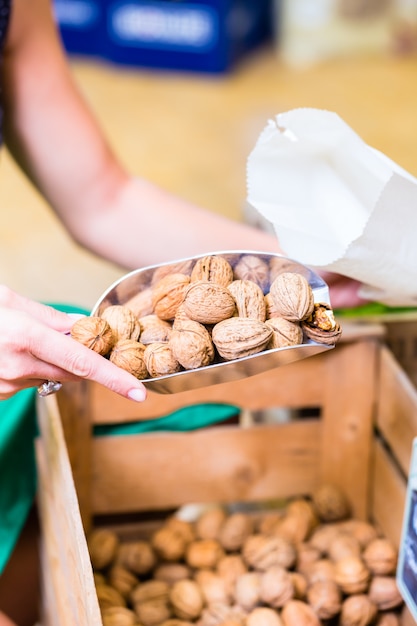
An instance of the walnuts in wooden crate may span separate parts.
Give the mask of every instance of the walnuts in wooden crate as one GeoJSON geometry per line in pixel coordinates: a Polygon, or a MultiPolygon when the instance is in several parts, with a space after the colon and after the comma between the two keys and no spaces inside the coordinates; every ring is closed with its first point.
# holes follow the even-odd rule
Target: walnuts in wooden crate
{"type": "Polygon", "coordinates": [[[228,255],[214,254],[147,269],[132,283],[125,285],[123,280],[100,306],[98,315],[78,321],[73,327],[72,336],[141,379],[155,379],[182,371],[206,367],[212,364],[241,359],[268,350],[274,350],[299,345],[308,340],[332,346],[338,340],[341,330],[328,303],[314,303],[314,294],[306,277],[296,271],[298,265],[268,254],[232,253],[228,255]],[[144,363],[137,363],[138,346],[131,345],[132,351],[127,350],[125,345],[121,355],[120,341],[131,341],[147,347],[144,363]]]}
{"type": "MultiPolygon", "coordinates": [[[[393,545],[374,528],[375,535],[372,539],[371,524],[350,517],[334,522],[322,521],[311,496],[291,498],[278,514],[231,512],[219,506],[207,509],[193,523],[171,516],[144,538],[106,542],[117,547],[111,550],[112,560],[92,558],[99,602],[105,624],[128,624],[146,626],[310,626],[352,626],[388,623],[397,624],[403,603],[395,579],[397,553],[393,545]],[[311,521],[302,533],[302,540],[280,536],[279,521],[297,519],[298,515],[311,521]],[[355,533],[359,528],[368,539],[361,543],[355,533]],[[345,554],[345,547],[354,546],[353,553],[345,554]],[[367,562],[377,567],[373,572],[367,562]]],[[[96,544],[100,537],[109,539],[113,531],[94,531],[96,544]]],[[[94,548],[93,533],[88,544],[94,548]]]]}

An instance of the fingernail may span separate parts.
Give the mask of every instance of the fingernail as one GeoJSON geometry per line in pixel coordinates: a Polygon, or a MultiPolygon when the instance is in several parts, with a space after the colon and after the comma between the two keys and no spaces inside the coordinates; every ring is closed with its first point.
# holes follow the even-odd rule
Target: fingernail
{"type": "Polygon", "coordinates": [[[134,388],[129,391],[127,395],[129,399],[130,399],[137,402],[141,402],[145,400],[146,396],[146,390],[142,388],[134,388]]]}

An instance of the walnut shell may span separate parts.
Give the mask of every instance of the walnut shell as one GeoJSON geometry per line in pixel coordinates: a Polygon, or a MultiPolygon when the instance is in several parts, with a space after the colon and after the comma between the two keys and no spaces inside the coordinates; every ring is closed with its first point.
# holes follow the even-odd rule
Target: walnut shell
{"type": "Polygon", "coordinates": [[[156,314],[150,314],[139,318],[138,320],[140,327],[140,340],[142,344],[147,345],[156,342],[164,342],[168,341],[172,331],[172,327],[171,323],[160,319],[156,314]]]}
{"type": "Polygon", "coordinates": [[[224,579],[218,574],[211,570],[205,569],[196,571],[195,579],[201,590],[206,605],[219,603],[222,604],[229,604],[231,598],[226,586],[224,579]]]}
{"type": "Polygon", "coordinates": [[[360,558],[361,552],[361,547],[357,538],[344,532],[341,532],[336,535],[329,545],[328,553],[330,560],[337,561],[346,557],[355,556],[360,558]]]}
{"type": "Polygon", "coordinates": [[[248,569],[240,554],[229,554],[220,559],[217,564],[216,570],[219,575],[224,581],[227,592],[231,595],[235,587],[237,579],[248,571],[248,569]]]}
{"type": "Polygon", "coordinates": [[[282,567],[274,566],[262,573],[260,584],[260,597],[264,603],[274,608],[281,608],[290,600],[294,598],[295,592],[292,578],[289,572],[282,567]]]}
{"type": "Polygon", "coordinates": [[[219,561],[224,555],[223,549],[217,540],[201,539],[190,543],[187,548],[185,559],[187,564],[191,567],[197,569],[214,569],[219,561]]]}
{"type": "Polygon", "coordinates": [[[314,307],[314,296],[310,285],[305,277],[297,273],[285,272],[277,276],[271,285],[270,292],[275,308],[279,311],[280,316],[292,321],[300,321],[306,319],[312,314],[314,307]]]}
{"type": "Polygon", "coordinates": [[[112,607],[126,607],[126,602],[122,595],[114,588],[107,584],[98,584],[96,587],[96,592],[100,609],[103,610],[112,607]]]}
{"type": "Polygon", "coordinates": [[[128,308],[135,314],[138,319],[140,318],[154,313],[154,309],[152,301],[152,297],[153,291],[151,287],[147,287],[124,302],[124,306],[128,308]]]}
{"type": "Polygon", "coordinates": [[[198,626],[220,626],[229,623],[236,624],[243,626],[246,615],[242,608],[238,606],[232,606],[221,604],[212,604],[203,610],[200,621],[198,622],[198,626]]]}
{"type": "Polygon", "coordinates": [[[334,345],[339,339],[342,333],[341,327],[336,321],[330,305],[323,303],[315,303],[313,311],[307,318],[302,321],[301,326],[304,334],[313,341],[327,345],[334,345]]]}
{"type": "Polygon", "coordinates": [[[341,559],[335,563],[335,580],[345,594],[357,594],[365,592],[368,588],[369,583],[371,576],[370,572],[360,557],[351,556],[341,559]]]}
{"type": "Polygon", "coordinates": [[[220,355],[227,360],[231,360],[248,356],[260,352],[265,349],[272,335],[272,330],[267,327],[265,323],[260,321],[246,318],[239,318],[235,317],[220,322],[213,327],[212,334],[212,339],[220,355]]]}
{"type": "Polygon", "coordinates": [[[112,330],[108,322],[100,317],[94,316],[80,318],[71,326],[70,334],[72,338],[90,349],[104,356],[110,352],[114,345],[116,339],[112,330]]]}
{"type": "Polygon", "coordinates": [[[184,556],[187,544],[182,536],[173,529],[166,527],[162,527],[153,534],[151,540],[151,544],[157,555],[164,561],[179,561],[184,556]]]}
{"type": "Polygon", "coordinates": [[[235,593],[235,597],[236,603],[246,611],[251,611],[260,603],[261,597],[261,573],[252,571],[244,574],[236,580],[235,593]]]}
{"type": "Polygon", "coordinates": [[[374,602],[380,611],[390,610],[398,607],[403,604],[403,600],[397,586],[396,580],[394,576],[374,576],[371,581],[368,592],[368,595],[371,601],[374,602]]]}
{"type": "Polygon", "coordinates": [[[159,626],[192,626],[192,622],[182,620],[175,618],[171,618],[161,623],[159,626]]]}
{"type": "Polygon", "coordinates": [[[156,563],[156,556],[154,551],[149,542],[142,540],[138,540],[136,541],[130,541],[120,544],[116,558],[117,563],[125,566],[127,569],[140,576],[149,573],[154,567],[156,563]]]}
{"type": "Polygon", "coordinates": [[[173,354],[170,346],[164,342],[156,342],[147,345],[143,353],[143,358],[145,365],[150,377],[154,378],[156,377],[168,375],[181,371],[182,367],[173,354]]]}
{"type": "Polygon", "coordinates": [[[251,567],[260,571],[265,571],[271,567],[276,566],[287,568],[292,568],[296,561],[296,551],[294,545],[282,537],[278,536],[270,537],[259,534],[253,534],[247,538],[242,549],[242,555],[246,563],[251,567]]]}
{"type": "Polygon", "coordinates": [[[215,324],[233,316],[236,308],[236,304],[234,299],[228,288],[216,283],[205,281],[191,282],[185,294],[182,308],[189,318],[202,324],[215,324]]]}
{"type": "Polygon", "coordinates": [[[320,626],[320,620],[312,608],[304,602],[299,600],[290,600],[283,608],[281,612],[281,618],[284,626],[320,626]]]}
{"type": "Polygon", "coordinates": [[[228,288],[236,303],[237,313],[239,317],[254,319],[264,322],[266,318],[266,307],[264,294],[260,287],[254,282],[247,280],[240,280],[238,279],[229,284],[228,288]]]}
{"type": "Polygon", "coordinates": [[[393,543],[388,538],[376,538],[370,542],[365,549],[362,556],[369,570],[375,575],[388,575],[393,574],[396,570],[398,554],[397,550],[393,543]]]}
{"type": "Polygon", "coordinates": [[[182,322],[180,326],[174,328],[168,344],[171,349],[174,356],[181,365],[186,369],[194,369],[208,365],[214,360],[215,352],[211,337],[206,328],[198,322],[190,320],[182,322]]]}
{"type": "Polygon", "coordinates": [[[151,284],[153,286],[159,282],[162,279],[169,275],[181,273],[190,277],[194,263],[194,259],[185,259],[169,264],[161,265],[155,268],[152,275],[151,284]]]}
{"type": "Polygon", "coordinates": [[[339,525],[341,531],[345,532],[353,536],[358,540],[360,544],[362,549],[365,549],[368,544],[374,539],[377,538],[378,534],[377,530],[373,524],[369,522],[363,520],[355,519],[351,518],[344,521],[339,525]]]}
{"type": "Polygon", "coordinates": [[[195,619],[199,617],[202,611],[204,602],[202,594],[200,589],[196,582],[191,580],[181,580],[174,584],[170,591],[170,602],[173,608],[174,614],[181,619],[195,619]]]}
{"type": "Polygon", "coordinates": [[[264,260],[254,255],[248,255],[243,255],[234,268],[234,279],[249,280],[257,284],[265,294],[269,286],[269,266],[264,260]]]}
{"type": "Polygon", "coordinates": [[[246,621],[246,626],[282,626],[282,622],[277,611],[268,607],[257,607],[252,611],[248,614],[246,621]]]}
{"type": "Polygon", "coordinates": [[[272,335],[266,349],[272,349],[285,347],[302,344],[303,340],[303,332],[299,323],[290,321],[280,317],[275,317],[266,320],[265,324],[273,330],[272,335]]]}
{"type": "Polygon", "coordinates": [[[225,510],[219,507],[213,507],[204,511],[197,519],[195,525],[196,536],[201,539],[217,539],[221,528],[227,516],[225,510]]]}
{"type": "Polygon", "coordinates": [[[336,582],[332,581],[317,581],[310,585],[307,591],[307,601],[321,620],[328,620],[333,618],[340,612],[342,604],[342,594],[336,582]]]}
{"type": "Polygon", "coordinates": [[[144,626],[159,626],[160,623],[165,621],[171,617],[171,611],[169,607],[165,602],[157,601],[148,601],[134,605],[134,610],[140,622],[144,626]]]}
{"type": "Polygon", "coordinates": [[[323,555],[327,554],[331,543],[334,539],[340,532],[340,526],[335,523],[323,523],[313,530],[311,537],[310,535],[309,544],[318,549],[323,555]]]}
{"type": "Polygon", "coordinates": [[[137,626],[136,615],[132,610],[125,607],[114,607],[109,607],[103,610],[101,616],[102,616],[103,626],[137,626]]]}
{"type": "Polygon", "coordinates": [[[393,612],[384,612],[379,615],[376,622],[376,626],[400,626],[400,616],[396,612],[392,611],[393,612]]]}
{"type": "Polygon", "coordinates": [[[275,306],[274,302],[270,293],[269,291],[264,297],[266,312],[266,319],[271,319],[275,317],[280,317],[280,309],[275,306]]]}
{"type": "Polygon", "coordinates": [[[152,295],[152,303],[155,314],[163,320],[173,320],[177,310],[184,300],[185,293],[190,283],[190,276],[180,273],[173,273],[165,276],[154,285],[152,295]]]}
{"type": "Polygon", "coordinates": [[[140,325],[138,319],[131,309],[123,305],[114,305],[106,307],[100,314],[100,317],[106,320],[112,329],[116,342],[122,339],[127,339],[138,340],[140,335],[140,325]]]}
{"type": "Polygon", "coordinates": [[[321,553],[318,548],[312,545],[308,542],[299,542],[296,546],[297,553],[296,566],[296,571],[303,573],[307,571],[311,564],[317,562],[321,557],[321,553]]]}
{"type": "Polygon", "coordinates": [[[183,538],[184,542],[188,545],[192,541],[196,540],[196,534],[192,523],[175,516],[170,516],[172,517],[167,518],[164,525],[174,531],[183,538]]]}
{"type": "Polygon", "coordinates": [[[378,611],[377,607],[366,594],[358,594],[347,597],[343,602],[339,621],[341,626],[368,626],[374,623],[378,611]]]}
{"type": "Polygon", "coordinates": [[[169,593],[169,585],[163,581],[151,579],[140,583],[131,591],[130,598],[131,602],[135,605],[147,602],[158,602],[165,603],[168,601],[169,593]]]}
{"type": "Polygon", "coordinates": [[[122,339],[116,343],[110,353],[109,360],[120,368],[126,370],[138,379],[144,379],[148,377],[148,372],[144,358],[145,346],[137,341],[129,339],[122,339]]]}
{"type": "Polygon", "coordinates": [[[95,570],[101,570],[105,568],[114,560],[119,544],[118,536],[111,530],[103,528],[97,528],[92,530],[88,537],[88,547],[92,565],[95,570]]]}
{"type": "Polygon", "coordinates": [[[282,536],[296,545],[308,539],[314,529],[318,524],[318,519],[314,510],[311,504],[305,500],[300,498],[289,503],[282,518],[277,521],[273,530],[273,534],[282,536]]]}
{"type": "Polygon", "coordinates": [[[233,281],[233,270],[229,262],[223,257],[215,255],[209,255],[196,260],[195,264],[191,273],[191,282],[204,281],[217,283],[225,287],[226,287],[233,281]]]}
{"type": "Polygon", "coordinates": [[[156,568],[153,573],[154,580],[161,580],[166,582],[171,585],[179,580],[185,579],[191,577],[191,572],[190,568],[186,565],[182,563],[173,563],[170,562],[166,563],[162,563],[158,566],[156,568]]]}
{"type": "Polygon", "coordinates": [[[254,520],[248,515],[241,512],[237,512],[228,516],[221,528],[219,533],[218,540],[224,549],[229,552],[236,552],[241,549],[244,542],[254,529],[254,520]]]}
{"type": "Polygon", "coordinates": [[[107,576],[109,584],[114,588],[126,599],[130,596],[131,591],[140,583],[137,577],[125,567],[118,564],[114,564],[110,569],[107,576]]]}
{"type": "Polygon", "coordinates": [[[335,566],[333,562],[326,558],[322,558],[307,565],[303,572],[307,579],[309,585],[310,585],[317,581],[335,581],[335,566]]]}
{"type": "Polygon", "coordinates": [[[292,582],[294,589],[294,598],[297,599],[304,600],[306,596],[308,585],[306,577],[301,573],[297,571],[291,571],[290,574],[292,582]]]}
{"type": "Polygon", "coordinates": [[[333,522],[345,519],[350,515],[350,507],[346,497],[342,490],[335,485],[329,484],[322,484],[312,495],[312,499],[317,513],[320,519],[325,522],[333,522]]]}

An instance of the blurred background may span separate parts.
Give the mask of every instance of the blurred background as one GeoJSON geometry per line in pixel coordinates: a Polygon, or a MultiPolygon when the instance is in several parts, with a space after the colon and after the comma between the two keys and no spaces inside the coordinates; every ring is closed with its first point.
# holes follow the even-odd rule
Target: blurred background
{"type": "MultiPolygon", "coordinates": [[[[315,107],[335,111],[364,139],[417,177],[417,0],[54,0],[55,16],[76,81],[96,115],[117,154],[133,174],[147,178],[194,203],[237,220],[256,220],[246,204],[246,160],[268,120],[281,112],[298,107],[315,107]]],[[[103,291],[125,271],[100,260],[77,247],[69,238],[51,210],[21,174],[5,150],[0,161],[0,281],[26,295],[42,301],[71,303],[91,308],[103,291]]]]}

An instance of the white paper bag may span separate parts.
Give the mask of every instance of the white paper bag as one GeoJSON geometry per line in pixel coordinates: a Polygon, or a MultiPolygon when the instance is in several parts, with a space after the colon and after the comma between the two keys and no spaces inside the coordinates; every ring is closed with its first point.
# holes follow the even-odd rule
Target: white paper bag
{"type": "Polygon", "coordinates": [[[392,305],[417,306],[417,180],[382,153],[368,146],[336,113],[303,107],[280,114],[265,127],[248,159],[247,170],[248,203],[273,225],[281,246],[286,255],[310,266],[342,274],[363,283],[362,296],[392,305]]]}

